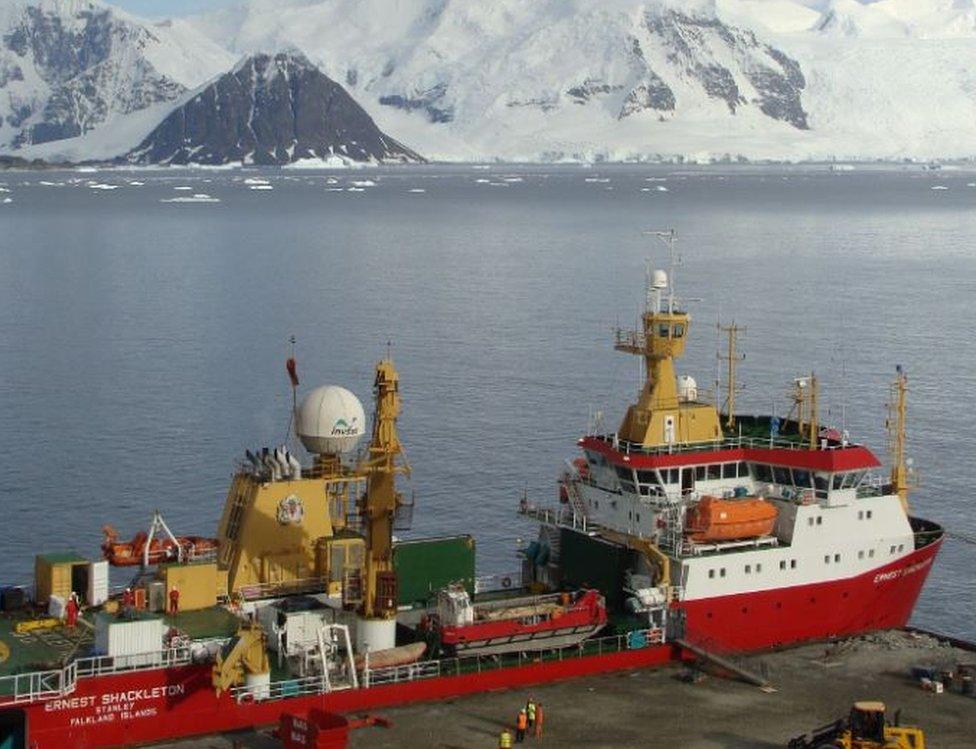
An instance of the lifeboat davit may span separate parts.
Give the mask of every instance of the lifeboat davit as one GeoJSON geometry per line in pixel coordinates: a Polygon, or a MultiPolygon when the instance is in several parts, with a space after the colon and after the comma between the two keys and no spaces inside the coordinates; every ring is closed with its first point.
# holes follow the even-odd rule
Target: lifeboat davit
{"type": "MultiPolygon", "coordinates": [[[[179,560],[181,548],[184,560],[204,557],[216,552],[218,544],[217,539],[194,536],[179,536],[175,543],[171,538],[153,539],[149,544],[148,562],[151,566],[179,560]]],[[[103,526],[104,540],[101,546],[103,557],[113,566],[137,566],[143,563],[148,536],[144,531],[137,532],[131,541],[120,541],[116,530],[111,525],[103,526]]]]}
{"type": "Polygon", "coordinates": [[[760,497],[749,497],[730,499],[723,499],[712,496],[705,496],[693,507],[688,509],[685,529],[691,541],[704,543],[750,539],[768,535],[772,532],[777,515],[777,509],[773,504],[760,497]]]}

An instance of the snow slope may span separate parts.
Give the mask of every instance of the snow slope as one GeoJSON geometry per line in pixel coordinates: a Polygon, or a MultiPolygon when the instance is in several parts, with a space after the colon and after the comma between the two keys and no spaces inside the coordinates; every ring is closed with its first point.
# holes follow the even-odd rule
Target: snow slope
{"type": "Polygon", "coordinates": [[[212,42],[185,21],[148,24],[94,0],[4,0],[0,7],[0,146],[16,148],[74,137],[111,125],[127,128],[122,119],[173,100],[233,63],[236,56],[212,42]]]}
{"type": "Polygon", "coordinates": [[[867,5],[853,0],[607,0],[597,3],[580,0],[402,0],[394,4],[384,0],[254,0],[190,20],[202,33],[237,53],[289,45],[301,49],[331,77],[343,83],[385,131],[409,143],[428,157],[448,159],[634,159],[678,155],[694,158],[738,157],[780,159],[970,157],[976,155],[976,32],[972,0],[885,0],[867,5]],[[759,69],[784,73],[764,47],[797,62],[804,80],[798,92],[809,130],[764,113],[751,78],[759,69]],[[672,91],[673,110],[649,108],[621,117],[628,96],[648,80],[650,71],[672,91]],[[725,68],[745,101],[732,108],[704,82],[701,67],[725,68]],[[747,49],[750,34],[757,48],[747,49]]]}
{"type": "Polygon", "coordinates": [[[30,5],[73,26],[109,15],[109,30],[87,35],[110,43],[93,46],[92,60],[107,49],[99,63],[78,69],[71,60],[55,68],[44,50],[18,56],[10,48],[8,31],[24,16],[27,0],[0,0],[0,118],[0,148],[78,131],[88,134],[26,149],[26,153],[96,154],[100,159],[150,125],[148,113],[230,68],[245,54],[296,48],[347,90],[385,132],[429,158],[449,160],[754,159],[758,160],[976,158],[976,0],[583,0],[253,0],[199,16],[158,23],[145,22],[88,0],[36,0],[30,5]],[[78,92],[97,90],[92,102],[78,92]]]}

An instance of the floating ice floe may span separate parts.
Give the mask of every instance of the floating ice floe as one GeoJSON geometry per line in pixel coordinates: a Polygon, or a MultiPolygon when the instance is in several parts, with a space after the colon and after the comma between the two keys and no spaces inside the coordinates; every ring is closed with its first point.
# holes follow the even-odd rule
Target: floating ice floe
{"type": "Polygon", "coordinates": [[[480,178],[475,180],[476,183],[486,184],[490,184],[492,180],[483,178],[480,178]]]}
{"type": "Polygon", "coordinates": [[[656,185],[656,190],[660,192],[668,192],[669,188],[665,186],[661,185],[656,185]]]}
{"type": "Polygon", "coordinates": [[[427,191],[423,188],[412,188],[407,191],[410,193],[424,193],[427,191]]]}
{"type": "Polygon", "coordinates": [[[243,181],[245,185],[266,185],[270,184],[269,180],[258,178],[249,177],[244,179],[243,181]]]}
{"type": "Polygon", "coordinates": [[[62,182],[57,182],[41,180],[37,184],[44,186],[59,187],[65,184],[62,182]]]}
{"type": "Polygon", "coordinates": [[[5,187],[0,186],[0,193],[9,193],[10,191],[10,189],[5,187]]]}
{"type": "Polygon", "coordinates": [[[609,183],[611,179],[607,178],[589,177],[583,180],[588,183],[609,183]]]}
{"type": "Polygon", "coordinates": [[[5,197],[2,201],[3,204],[9,204],[13,202],[13,199],[10,197],[5,197]]]}
{"type": "Polygon", "coordinates": [[[503,178],[505,182],[512,183],[516,183],[523,182],[523,178],[521,177],[505,177],[507,178],[503,178]]]}
{"type": "Polygon", "coordinates": [[[250,190],[266,191],[270,191],[274,189],[272,185],[268,184],[252,184],[248,186],[250,190]]]}
{"type": "Polygon", "coordinates": [[[114,190],[119,188],[119,185],[104,183],[89,182],[87,186],[91,189],[104,190],[114,190]]]}
{"type": "Polygon", "coordinates": [[[176,191],[191,191],[193,188],[190,186],[175,186],[173,189],[176,191]]]}
{"type": "Polygon", "coordinates": [[[339,180],[333,177],[330,177],[325,180],[326,184],[335,185],[333,184],[338,184],[339,180]]]}
{"type": "Polygon", "coordinates": [[[376,186],[377,183],[375,181],[367,179],[368,180],[355,180],[350,182],[351,185],[357,187],[369,187],[376,186]]]}
{"type": "Polygon", "coordinates": [[[346,191],[351,192],[365,192],[365,188],[353,186],[350,187],[346,189],[346,191]]]}
{"type": "Polygon", "coordinates": [[[965,186],[972,188],[976,188],[976,182],[970,182],[965,186]]]}
{"type": "Polygon", "coordinates": [[[140,181],[132,180],[127,182],[131,186],[142,186],[146,183],[142,181],[140,181]]]}
{"type": "Polygon", "coordinates": [[[930,189],[934,191],[944,191],[949,189],[947,186],[943,185],[933,185],[930,189]]]}
{"type": "Polygon", "coordinates": [[[651,182],[664,182],[668,179],[665,177],[649,177],[644,179],[646,180],[644,181],[651,182]]]}
{"type": "Polygon", "coordinates": [[[159,201],[163,203],[220,203],[221,200],[204,193],[196,193],[191,196],[180,196],[172,198],[164,198],[159,201]]]}
{"type": "Polygon", "coordinates": [[[324,191],[331,192],[344,192],[346,188],[338,187],[327,187],[324,191]]]}

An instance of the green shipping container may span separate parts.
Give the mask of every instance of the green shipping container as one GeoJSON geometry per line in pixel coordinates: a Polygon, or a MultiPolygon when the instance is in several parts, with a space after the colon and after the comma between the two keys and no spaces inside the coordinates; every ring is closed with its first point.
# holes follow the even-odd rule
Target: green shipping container
{"type": "Polygon", "coordinates": [[[560,540],[560,560],[563,585],[568,588],[590,587],[598,590],[604,595],[608,608],[612,611],[622,611],[624,597],[622,590],[626,571],[636,566],[635,552],[623,546],[568,529],[562,528],[560,540]]]}
{"type": "Polygon", "coordinates": [[[401,541],[395,544],[393,551],[393,560],[398,579],[399,605],[426,604],[438,590],[452,583],[462,583],[472,597],[474,593],[475,571],[475,539],[469,535],[401,541]]]}

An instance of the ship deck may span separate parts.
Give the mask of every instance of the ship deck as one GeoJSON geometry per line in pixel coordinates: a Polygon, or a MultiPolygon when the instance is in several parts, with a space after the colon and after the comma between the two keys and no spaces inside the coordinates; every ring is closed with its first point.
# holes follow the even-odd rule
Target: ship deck
{"type": "MultiPolygon", "coordinates": [[[[380,749],[406,746],[455,747],[497,746],[498,732],[514,721],[515,713],[530,695],[543,703],[546,717],[544,743],[551,746],[630,747],[662,746],[679,746],[694,749],[782,749],[789,739],[844,716],[855,699],[879,699],[887,703],[889,718],[900,708],[902,724],[923,727],[928,745],[947,749],[971,746],[976,727],[976,699],[956,693],[935,694],[923,690],[910,676],[912,666],[951,667],[960,662],[976,662],[976,653],[903,632],[887,632],[846,640],[836,645],[817,644],[738,659],[737,664],[767,675],[777,691],[769,694],[751,685],[710,674],[695,684],[679,679],[686,669],[680,666],[617,673],[506,692],[497,692],[376,712],[393,721],[391,729],[371,728],[351,732],[350,749],[380,749]]],[[[166,749],[229,749],[234,746],[258,748],[272,746],[265,734],[250,733],[165,744],[166,749]]]]}
{"type": "MultiPolygon", "coordinates": [[[[61,626],[21,633],[14,631],[17,623],[31,619],[27,614],[10,615],[0,614],[0,642],[7,646],[9,657],[0,663],[0,677],[20,673],[62,667],[74,656],[90,655],[94,644],[94,630],[93,615],[87,612],[73,631],[61,626]]],[[[239,619],[222,606],[202,610],[181,612],[174,616],[166,615],[162,617],[168,625],[179,629],[195,640],[217,639],[230,637],[237,631],[239,619]]]]}

